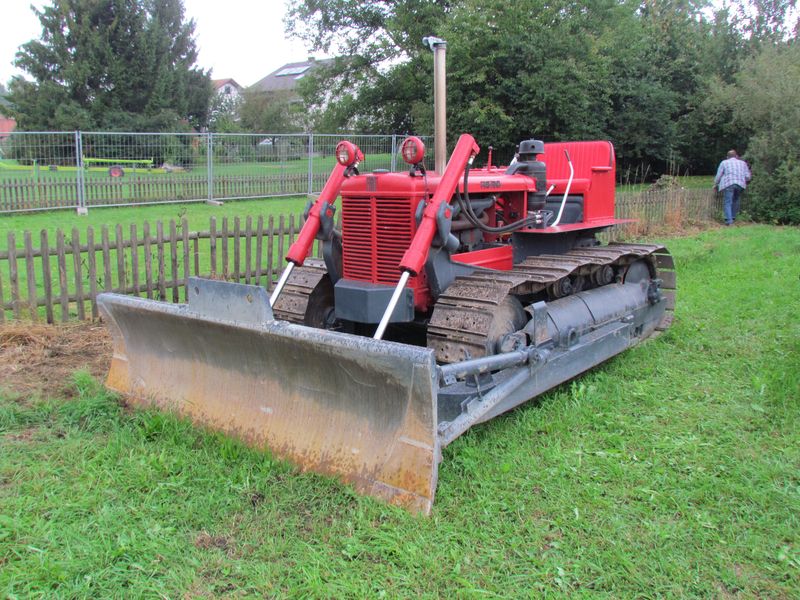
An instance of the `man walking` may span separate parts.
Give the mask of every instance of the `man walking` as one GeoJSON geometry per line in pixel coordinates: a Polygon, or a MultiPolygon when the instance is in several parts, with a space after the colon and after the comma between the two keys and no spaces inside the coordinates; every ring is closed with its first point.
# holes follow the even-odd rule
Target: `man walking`
{"type": "Polygon", "coordinates": [[[751,178],[751,172],[746,162],[738,158],[736,150],[730,150],[727,154],[727,158],[720,163],[715,179],[714,190],[718,189],[723,192],[723,205],[725,224],[731,226],[739,211],[740,197],[741,193],[746,187],[751,178]]]}

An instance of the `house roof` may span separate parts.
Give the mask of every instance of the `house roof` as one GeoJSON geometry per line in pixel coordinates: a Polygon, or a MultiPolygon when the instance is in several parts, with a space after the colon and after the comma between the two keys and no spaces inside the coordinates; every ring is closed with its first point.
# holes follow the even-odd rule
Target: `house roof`
{"type": "Polygon", "coordinates": [[[218,90],[224,86],[224,85],[229,84],[233,86],[238,90],[243,90],[242,86],[232,78],[227,78],[225,79],[213,79],[211,82],[214,90],[218,90]]]}
{"type": "Polygon", "coordinates": [[[12,132],[13,132],[16,126],[16,121],[12,118],[7,118],[0,115],[0,139],[6,138],[12,132]]]}
{"type": "Polygon", "coordinates": [[[298,82],[312,70],[331,63],[334,59],[321,59],[317,60],[312,58],[302,62],[287,63],[266,76],[251,86],[251,89],[258,91],[267,92],[286,90],[292,90],[296,88],[298,82]]]}

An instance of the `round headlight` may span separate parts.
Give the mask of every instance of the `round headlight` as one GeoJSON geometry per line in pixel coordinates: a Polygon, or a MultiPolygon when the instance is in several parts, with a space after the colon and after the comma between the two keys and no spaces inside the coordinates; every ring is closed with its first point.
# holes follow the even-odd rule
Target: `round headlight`
{"type": "Polygon", "coordinates": [[[344,166],[352,166],[358,159],[358,149],[354,144],[348,141],[340,141],[336,147],[335,153],[337,162],[344,166]]]}
{"type": "Polygon", "coordinates": [[[404,140],[401,145],[401,155],[403,160],[410,165],[415,165],[421,162],[424,158],[425,146],[421,139],[412,135],[404,140]]]}

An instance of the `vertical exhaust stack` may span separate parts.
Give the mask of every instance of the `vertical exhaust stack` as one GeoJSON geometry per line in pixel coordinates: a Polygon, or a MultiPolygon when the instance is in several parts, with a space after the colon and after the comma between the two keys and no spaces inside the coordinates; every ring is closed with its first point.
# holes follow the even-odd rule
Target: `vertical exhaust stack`
{"type": "Polygon", "coordinates": [[[440,38],[431,36],[423,38],[423,43],[429,46],[434,53],[434,147],[435,171],[441,175],[444,171],[447,159],[446,122],[446,41],[440,38]]]}

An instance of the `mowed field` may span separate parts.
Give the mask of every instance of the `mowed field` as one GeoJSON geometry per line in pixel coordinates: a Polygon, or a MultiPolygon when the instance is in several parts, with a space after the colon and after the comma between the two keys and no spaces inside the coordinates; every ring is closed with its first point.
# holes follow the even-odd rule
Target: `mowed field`
{"type": "MultiPolygon", "coordinates": [[[[0,212],[17,212],[75,206],[78,202],[78,177],[83,176],[82,188],[86,205],[90,207],[144,204],[158,202],[177,202],[202,201],[212,194],[215,199],[274,197],[284,197],[307,193],[310,184],[313,189],[321,190],[336,161],[331,150],[328,154],[315,155],[312,159],[279,160],[275,158],[258,161],[233,160],[215,156],[215,163],[209,168],[204,158],[191,165],[147,168],[130,164],[117,165],[122,176],[110,177],[108,165],[87,167],[80,174],[75,167],[50,165],[19,165],[14,161],[0,160],[0,212]],[[309,172],[312,181],[309,185],[309,172]]],[[[370,156],[361,164],[363,170],[391,169],[391,154],[384,153],[370,156]]]]}
{"type": "MultiPolygon", "coordinates": [[[[321,189],[334,164],[334,156],[320,155],[311,159],[245,161],[217,159],[210,170],[203,160],[190,166],[146,169],[139,165],[119,164],[124,173],[121,177],[110,177],[108,165],[89,167],[82,172],[84,182],[82,187],[86,205],[93,209],[104,206],[139,205],[150,203],[202,201],[211,194],[215,199],[281,197],[304,194],[308,191],[310,169],[313,189],[321,189]]],[[[78,202],[77,168],[73,167],[40,165],[22,165],[10,160],[0,160],[0,211],[12,213],[75,206],[78,202]]],[[[361,166],[362,171],[392,168],[392,156],[386,152],[366,156],[361,166]]],[[[710,188],[714,179],[706,176],[682,176],[671,178],[674,183],[686,189],[710,188]]],[[[650,189],[650,184],[636,183],[619,186],[620,193],[636,193],[650,189]]],[[[396,161],[395,168],[403,169],[402,161],[396,161]]]]}
{"type": "Polygon", "coordinates": [[[76,227],[81,237],[81,241],[85,243],[86,229],[90,226],[96,229],[106,226],[113,231],[118,224],[127,232],[132,223],[141,229],[144,222],[168,221],[173,220],[179,222],[186,217],[191,231],[207,230],[212,216],[220,222],[225,216],[231,221],[238,216],[243,221],[249,216],[253,218],[284,215],[301,215],[308,201],[305,195],[285,198],[270,198],[224,202],[220,207],[202,202],[90,209],[86,216],[77,215],[75,210],[50,211],[0,215],[0,249],[6,249],[8,232],[14,232],[17,245],[21,248],[24,230],[30,231],[37,237],[44,228],[54,237],[57,230],[62,229],[67,235],[76,227]]]}
{"type": "MultiPolygon", "coordinates": [[[[306,158],[282,160],[276,157],[257,161],[245,161],[231,160],[224,157],[216,157],[212,169],[215,176],[277,176],[281,174],[307,174],[310,166],[315,175],[329,173],[335,164],[335,158],[331,153],[325,156],[317,155],[310,160],[306,158]]],[[[0,159],[0,182],[9,179],[75,180],[77,168],[73,166],[61,166],[51,167],[47,165],[36,166],[21,164],[17,161],[0,159]]],[[[166,170],[158,166],[148,167],[138,164],[129,165],[120,163],[124,173],[122,177],[130,177],[138,179],[152,178],[154,181],[191,176],[207,177],[207,167],[205,158],[201,157],[192,165],[182,167],[178,166],[166,170]]],[[[391,164],[391,153],[379,153],[366,156],[362,164],[363,169],[389,168],[391,164]]],[[[87,178],[107,179],[109,175],[109,166],[116,164],[112,159],[105,166],[91,165],[83,170],[87,178]]]]}
{"type": "MultiPolygon", "coordinates": [[[[210,217],[242,218],[285,214],[301,214],[308,200],[306,195],[292,197],[226,201],[220,206],[212,206],[203,202],[156,204],[122,207],[90,208],[88,215],[80,216],[72,209],[6,214],[0,214],[0,249],[6,248],[8,232],[16,232],[17,243],[21,246],[22,232],[28,230],[37,235],[43,228],[54,234],[59,227],[68,233],[75,226],[83,236],[87,225],[97,228],[105,225],[112,229],[119,223],[126,230],[132,224],[139,226],[146,221],[154,221],[187,218],[192,231],[207,228],[210,217]]],[[[687,189],[707,189],[713,185],[713,177],[680,177],[681,186],[687,189]]],[[[642,191],[642,185],[617,187],[619,193],[634,193],[642,191]]]]}
{"type": "MultiPolygon", "coordinates": [[[[170,415],[129,409],[86,373],[34,393],[17,376],[1,381],[0,404],[0,595],[11,597],[364,597],[640,597],[795,598],[800,596],[800,391],[800,229],[746,225],[664,240],[677,259],[679,290],[675,324],[668,332],[462,437],[445,450],[432,517],[418,517],[358,495],[337,481],[306,473],[223,436],[199,430],[170,415]]],[[[0,329],[0,367],[36,354],[56,363],[67,351],[37,354],[35,337],[0,329]]],[[[105,344],[85,343],[71,355],[76,367],[82,352],[94,372],[105,344]]],[[[87,327],[86,338],[101,334],[87,327]]]]}

